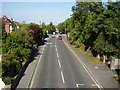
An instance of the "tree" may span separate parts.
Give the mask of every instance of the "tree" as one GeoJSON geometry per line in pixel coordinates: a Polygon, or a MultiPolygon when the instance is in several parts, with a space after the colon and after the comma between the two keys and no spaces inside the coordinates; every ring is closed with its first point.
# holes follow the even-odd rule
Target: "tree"
{"type": "Polygon", "coordinates": [[[30,31],[29,31],[34,38],[32,39],[34,39],[36,43],[40,43],[41,40],[43,36],[42,30],[39,26],[39,25],[32,23],[31,22],[28,28],[30,31]]]}
{"type": "Polygon", "coordinates": [[[54,34],[52,33],[56,31],[56,29],[52,22],[49,22],[51,23],[46,26],[46,30],[47,30],[49,34],[54,34]]]}
{"type": "Polygon", "coordinates": [[[68,37],[70,41],[73,44],[78,47],[81,42],[83,44],[88,48],[86,49],[90,48],[90,50],[93,50],[97,52],[102,56],[107,55],[108,57],[115,56],[113,57],[119,56],[120,58],[120,24],[119,26],[120,20],[120,2],[110,2],[105,5],[104,6],[102,2],[76,2],[76,6],[73,6],[72,8],[73,14],[71,15],[72,17],[67,19],[63,22],[59,24],[58,25],[57,27],[62,31],[66,30],[69,37],[68,37]]]}
{"type": "Polygon", "coordinates": [[[47,32],[45,23],[43,22],[41,26],[43,35],[43,38],[46,38],[47,36],[47,32]]]}
{"type": "MultiPolygon", "coordinates": [[[[112,55],[116,50],[116,48],[110,43],[109,42],[106,38],[103,32],[101,32],[98,36],[98,37],[94,43],[94,48],[99,54],[104,56],[105,55],[112,55]]],[[[105,62],[105,61],[104,60],[104,62],[105,62]]]]}
{"type": "Polygon", "coordinates": [[[59,32],[65,33],[65,24],[63,23],[61,23],[57,25],[57,30],[58,28],[59,32]]]}
{"type": "MultiPolygon", "coordinates": [[[[113,56],[118,58],[120,57],[119,54],[119,45],[120,45],[119,41],[120,37],[119,35],[120,31],[118,23],[120,23],[120,17],[117,16],[120,15],[119,8],[118,9],[119,4],[117,4],[117,2],[112,3],[114,2],[110,3],[107,5],[105,6],[108,6],[106,10],[105,9],[102,15],[101,14],[102,18],[102,25],[101,23],[98,27],[100,28],[98,32],[99,32],[98,34],[101,36],[99,33],[103,32],[102,33],[104,34],[102,34],[105,39],[104,42],[105,46],[104,48],[106,49],[103,50],[101,51],[102,55],[106,54],[109,58],[110,57],[113,56]],[[105,51],[105,52],[103,51],[106,50],[105,51]],[[103,52],[104,52],[103,54],[102,52],[103,52]]],[[[99,44],[99,42],[97,42],[93,44],[95,44],[96,47],[96,44],[99,44]]],[[[99,18],[97,22],[101,21],[99,20],[99,18]]],[[[98,46],[102,48],[103,48],[102,46],[98,46]]],[[[98,49],[97,52],[98,52],[100,53],[98,49]]]]}
{"type": "Polygon", "coordinates": [[[23,63],[24,61],[24,63],[29,60],[30,57],[32,52],[33,42],[34,44],[33,37],[30,35],[29,30],[26,29],[26,27],[22,26],[19,29],[19,31],[16,31],[12,32],[7,36],[2,44],[2,69],[3,70],[2,75],[4,78],[5,80],[5,77],[9,77],[12,78],[17,74],[21,67],[22,67],[23,63]]]}

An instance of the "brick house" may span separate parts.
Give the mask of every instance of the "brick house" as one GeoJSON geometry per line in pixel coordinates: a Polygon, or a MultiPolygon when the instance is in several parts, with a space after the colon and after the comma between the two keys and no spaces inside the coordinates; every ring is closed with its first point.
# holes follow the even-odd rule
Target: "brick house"
{"type": "Polygon", "coordinates": [[[9,19],[5,16],[4,16],[0,19],[2,19],[2,23],[5,25],[5,29],[8,34],[12,32],[13,31],[14,31],[16,25],[15,22],[16,24],[15,20],[14,22],[12,18],[9,19]]]}

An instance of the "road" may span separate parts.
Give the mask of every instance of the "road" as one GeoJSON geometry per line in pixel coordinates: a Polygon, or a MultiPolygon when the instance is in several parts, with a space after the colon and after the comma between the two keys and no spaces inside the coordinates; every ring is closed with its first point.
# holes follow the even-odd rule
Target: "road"
{"type": "Polygon", "coordinates": [[[58,40],[57,38],[50,38],[46,43],[44,50],[44,52],[43,52],[37,67],[36,70],[36,71],[30,86],[32,87],[30,88],[98,88],[94,81],[91,78],[80,63],[74,54],[69,49],[62,40],[58,40]]]}

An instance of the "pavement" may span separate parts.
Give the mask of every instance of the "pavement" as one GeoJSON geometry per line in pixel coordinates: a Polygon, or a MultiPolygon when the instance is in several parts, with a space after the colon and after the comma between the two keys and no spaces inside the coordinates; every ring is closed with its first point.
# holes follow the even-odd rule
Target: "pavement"
{"type": "Polygon", "coordinates": [[[115,73],[108,68],[105,64],[92,64],[88,62],[87,58],[91,56],[86,55],[86,56],[81,54],[71,46],[66,38],[64,36],[63,40],[59,40],[56,38],[47,38],[46,41],[47,39],[46,45],[41,46],[38,48],[38,52],[40,53],[36,53],[36,57],[34,59],[29,65],[19,83],[17,87],[18,88],[100,88],[106,88],[111,90],[110,88],[114,89],[112,90],[117,90],[118,88],[119,87],[117,82],[113,79],[115,73]]]}

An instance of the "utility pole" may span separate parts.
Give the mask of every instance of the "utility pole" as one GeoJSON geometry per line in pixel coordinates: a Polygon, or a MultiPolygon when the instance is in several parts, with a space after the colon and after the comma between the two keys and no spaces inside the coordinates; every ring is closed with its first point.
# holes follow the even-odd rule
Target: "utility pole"
{"type": "Polygon", "coordinates": [[[65,35],[66,33],[66,21],[65,23],[65,35]]]}

